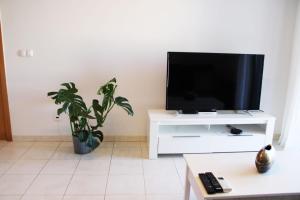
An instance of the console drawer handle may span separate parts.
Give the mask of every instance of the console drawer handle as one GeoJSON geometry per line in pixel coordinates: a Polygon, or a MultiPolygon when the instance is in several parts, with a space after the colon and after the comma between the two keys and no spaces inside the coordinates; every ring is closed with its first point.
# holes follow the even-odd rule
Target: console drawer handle
{"type": "Polygon", "coordinates": [[[201,136],[171,136],[174,138],[190,138],[197,137],[197,138],[201,136]]]}

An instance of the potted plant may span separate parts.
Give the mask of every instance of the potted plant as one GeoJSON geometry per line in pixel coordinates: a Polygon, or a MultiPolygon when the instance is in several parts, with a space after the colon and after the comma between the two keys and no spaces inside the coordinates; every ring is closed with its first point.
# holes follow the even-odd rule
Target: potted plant
{"type": "Polygon", "coordinates": [[[105,84],[98,89],[97,94],[100,100],[93,98],[92,105],[88,107],[81,96],[77,94],[78,90],[73,82],[60,84],[64,86],[57,91],[47,93],[54,101],[58,105],[62,105],[57,111],[58,116],[65,112],[69,116],[69,120],[73,138],[74,149],[75,153],[82,154],[90,152],[98,146],[103,140],[103,133],[98,129],[102,127],[109,113],[115,105],[116,105],[124,109],[127,113],[127,114],[132,116],[134,114],[131,106],[126,98],[120,96],[114,97],[117,86],[116,80],[117,79],[113,78],[105,84]]]}

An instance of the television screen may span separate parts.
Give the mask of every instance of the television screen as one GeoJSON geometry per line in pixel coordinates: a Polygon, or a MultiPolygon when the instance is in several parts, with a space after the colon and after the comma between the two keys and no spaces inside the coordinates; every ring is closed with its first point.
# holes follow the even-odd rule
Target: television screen
{"type": "Polygon", "coordinates": [[[166,110],[180,110],[194,113],[204,111],[229,110],[259,110],[260,106],[261,89],[263,73],[264,55],[254,54],[238,54],[216,53],[200,53],[178,52],[168,52],[168,60],[166,98],[166,110]]]}

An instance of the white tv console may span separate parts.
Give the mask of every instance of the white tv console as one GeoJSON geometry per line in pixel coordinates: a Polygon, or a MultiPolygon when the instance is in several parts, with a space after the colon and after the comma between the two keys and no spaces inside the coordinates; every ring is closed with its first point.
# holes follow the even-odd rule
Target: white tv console
{"type": "Polygon", "coordinates": [[[199,153],[226,152],[257,151],[267,144],[271,144],[272,142],[275,122],[275,117],[272,116],[263,112],[254,112],[238,114],[234,113],[229,114],[219,113],[215,115],[203,114],[189,115],[176,114],[176,111],[156,110],[148,110],[149,123],[148,132],[149,159],[156,159],[159,154],[199,153]],[[228,124],[232,125],[235,127],[243,130],[242,135],[232,135],[226,126],[228,124]]]}

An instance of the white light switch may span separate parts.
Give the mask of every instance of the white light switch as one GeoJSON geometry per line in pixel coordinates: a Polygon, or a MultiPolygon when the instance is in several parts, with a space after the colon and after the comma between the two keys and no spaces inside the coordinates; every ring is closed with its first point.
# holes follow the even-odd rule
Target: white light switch
{"type": "Polygon", "coordinates": [[[20,57],[33,57],[34,56],[34,52],[33,49],[20,49],[17,51],[17,55],[20,57]]]}
{"type": "Polygon", "coordinates": [[[20,49],[19,51],[18,49],[17,55],[20,57],[26,57],[27,52],[26,51],[25,49],[20,49]]]}
{"type": "Polygon", "coordinates": [[[35,52],[31,49],[27,49],[26,52],[26,56],[29,57],[33,57],[34,53],[35,52]]]}

